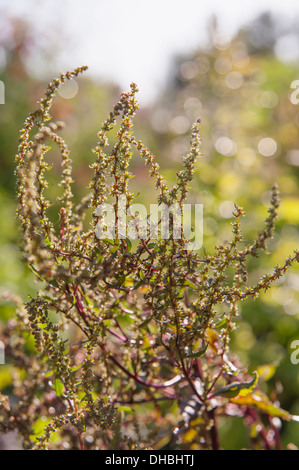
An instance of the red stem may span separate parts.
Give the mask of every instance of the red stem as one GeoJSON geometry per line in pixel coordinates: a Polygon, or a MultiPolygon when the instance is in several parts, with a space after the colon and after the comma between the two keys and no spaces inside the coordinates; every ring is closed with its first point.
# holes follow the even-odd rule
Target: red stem
{"type": "Polygon", "coordinates": [[[212,422],[213,423],[210,431],[210,435],[212,444],[212,449],[215,450],[220,450],[220,445],[218,433],[216,423],[215,415],[214,410],[207,411],[207,413],[209,418],[212,422]]]}

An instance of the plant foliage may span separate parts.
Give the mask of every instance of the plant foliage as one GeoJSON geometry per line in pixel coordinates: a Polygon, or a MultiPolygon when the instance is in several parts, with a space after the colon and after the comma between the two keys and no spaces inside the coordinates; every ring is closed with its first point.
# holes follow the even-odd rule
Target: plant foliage
{"type": "Polygon", "coordinates": [[[267,251],[267,243],[273,236],[279,203],[278,185],[273,185],[271,202],[264,227],[250,244],[245,241],[241,231],[242,208],[235,205],[231,241],[215,247],[214,253],[201,253],[185,250],[186,239],[172,237],[173,226],[168,239],[140,239],[135,243],[117,233],[114,240],[96,238],[95,231],[97,222],[96,207],[110,200],[117,214],[121,195],[126,197],[127,209],[136,196],[129,191],[130,172],[129,165],[134,152],[143,159],[158,191],[157,203],[182,206],[187,197],[200,152],[199,119],[193,126],[189,153],[185,156],[175,185],[169,188],[153,155],[134,134],[132,120],[138,107],[135,97],[138,88],[132,83],[130,92],[124,93],[100,128],[92,170],[91,192],[76,205],[72,193],[72,163],[67,145],[59,133],[64,124],[52,120],[50,112],[55,93],[61,84],[84,71],[86,66],[59,76],[49,84],[38,110],[28,116],[20,133],[20,140],[16,161],[18,212],[21,230],[21,247],[25,260],[41,283],[41,290],[25,304],[15,297],[16,314],[1,331],[13,378],[13,401],[5,394],[0,395],[1,408],[0,432],[17,430],[26,449],[220,449],[221,445],[218,429],[222,419],[242,418],[248,433],[248,446],[267,449],[280,448],[278,421],[297,419],[268,397],[261,386],[258,371],[249,372],[229,350],[230,333],[237,328],[238,306],[242,301],[252,301],[282,276],[299,258],[297,251],[251,286],[248,281],[247,261],[267,251]],[[57,201],[47,200],[49,165],[45,160],[50,144],[60,149],[62,166],[61,180],[57,188],[57,201]],[[51,215],[57,208],[59,224],[51,215]],[[93,214],[89,223],[85,217],[91,209],[93,214]]]}

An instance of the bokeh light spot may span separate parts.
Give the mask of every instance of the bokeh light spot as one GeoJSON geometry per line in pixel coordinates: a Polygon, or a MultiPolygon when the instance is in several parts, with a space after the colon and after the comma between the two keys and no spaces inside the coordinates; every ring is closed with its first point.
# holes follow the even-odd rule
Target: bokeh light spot
{"type": "Polygon", "coordinates": [[[235,210],[235,206],[233,202],[234,201],[225,201],[221,203],[219,207],[219,212],[222,217],[227,218],[231,218],[234,210],[235,210]]]}
{"type": "Polygon", "coordinates": [[[198,73],[198,65],[193,61],[185,61],[180,67],[180,73],[181,77],[185,80],[190,80],[194,78],[195,78],[198,73]]]}
{"type": "Polygon", "coordinates": [[[230,72],[226,77],[225,81],[227,86],[232,89],[236,89],[240,88],[243,84],[244,80],[242,74],[236,71],[232,71],[234,72],[230,72]]]}
{"type": "Polygon", "coordinates": [[[297,149],[293,150],[291,150],[287,153],[286,158],[287,162],[292,165],[295,166],[299,166],[299,150],[297,149]]]}
{"type": "Polygon", "coordinates": [[[223,136],[217,139],[215,143],[215,148],[217,152],[225,156],[233,156],[236,152],[237,147],[234,141],[227,137],[223,136]]]}
{"type": "Polygon", "coordinates": [[[76,96],[78,92],[78,85],[77,81],[73,79],[63,84],[59,90],[58,91],[59,95],[64,98],[66,99],[70,99],[76,96]]]}
{"type": "Polygon", "coordinates": [[[170,125],[170,127],[171,131],[177,134],[183,134],[188,131],[190,127],[190,123],[188,119],[184,116],[180,115],[181,116],[177,116],[171,120],[170,125]]]}

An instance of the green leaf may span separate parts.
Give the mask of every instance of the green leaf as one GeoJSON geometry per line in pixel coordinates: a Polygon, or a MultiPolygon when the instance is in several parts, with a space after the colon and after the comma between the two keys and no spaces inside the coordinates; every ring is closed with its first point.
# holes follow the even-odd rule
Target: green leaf
{"type": "Polygon", "coordinates": [[[157,244],[153,242],[151,244],[150,242],[147,246],[149,250],[150,248],[150,250],[156,248],[157,246],[157,244]]]}
{"type": "Polygon", "coordinates": [[[119,406],[117,409],[118,412],[122,411],[127,412],[131,412],[134,410],[130,407],[126,406],[119,406]]]}
{"type": "Polygon", "coordinates": [[[58,397],[62,396],[64,388],[63,384],[60,379],[56,378],[55,380],[55,384],[54,385],[55,391],[58,397]]]}
{"type": "MultiPolygon", "coordinates": [[[[53,375],[54,371],[49,371],[43,375],[45,376],[43,377],[51,377],[53,375]]],[[[46,359],[47,361],[47,358],[46,359]]]]}
{"type": "Polygon", "coordinates": [[[44,280],[41,276],[38,270],[31,264],[28,265],[31,270],[40,280],[44,281],[44,280]]]}
{"type": "Polygon", "coordinates": [[[134,289],[137,289],[143,285],[146,280],[146,278],[144,273],[141,269],[139,272],[140,280],[135,284],[134,289]]]}
{"type": "Polygon", "coordinates": [[[185,279],[184,283],[183,285],[191,288],[192,289],[196,289],[197,287],[193,282],[188,279],[185,279]]]}
{"type": "Polygon", "coordinates": [[[46,233],[44,241],[46,245],[46,246],[50,247],[51,245],[48,235],[46,233]]]}
{"type": "Polygon", "coordinates": [[[132,243],[130,239],[127,237],[126,236],[125,241],[127,245],[126,252],[128,253],[130,252],[132,247],[132,243]]]}
{"type": "Polygon", "coordinates": [[[104,396],[104,403],[107,404],[109,403],[109,399],[107,395],[105,393],[104,396]]]}
{"type": "Polygon", "coordinates": [[[208,347],[209,343],[204,343],[203,347],[198,351],[194,353],[188,355],[187,357],[192,358],[197,358],[203,356],[206,351],[208,347]]]}
{"type": "Polygon", "coordinates": [[[58,288],[60,287],[59,284],[56,279],[52,279],[54,280],[48,281],[50,285],[54,287],[58,287],[58,288]]]}
{"type": "Polygon", "coordinates": [[[103,242],[110,244],[110,245],[115,246],[115,241],[112,239],[105,238],[104,240],[103,238],[103,242]]]}
{"type": "Polygon", "coordinates": [[[80,364],[76,366],[72,367],[70,367],[70,369],[73,373],[74,372],[78,370],[82,367],[83,363],[80,364]]]}
{"type": "Polygon", "coordinates": [[[216,329],[220,329],[225,326],[226,326],[227,322],[227,320],[228,319],[224,318],[213,327],[216,329]]]}
{"type": "Polygon", "coordinates": [[[140,324],[138,325],[138,329],[143,328],[145,328],[150,322],[152,318],[153,317],[150,317],[148,318],[140,324]]]}

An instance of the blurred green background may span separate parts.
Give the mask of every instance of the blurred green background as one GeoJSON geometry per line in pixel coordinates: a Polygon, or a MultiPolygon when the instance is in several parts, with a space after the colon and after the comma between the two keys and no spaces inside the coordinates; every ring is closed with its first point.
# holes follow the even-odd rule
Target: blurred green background
{"type": "MultiPolygon", "coordinates": [[[[275,181],[279,184],[282,200],[276,234],[269,246],[271,253],[250,264],[250,283],[254,281],[298,248],[299,210],[299,106],[291,102],[291,83],[299,78],[299,60],[282,60],[294,43],[299,44],[299,34],[295,22],[284,25],[269,13],[265,13],[243,27],[228,41],[219,36],[215,18],[209,25],[209,40],[206,45],[178,56],[173,62],[166,85],[160,89],[155,100],[140,109],[135,119],[135,134],[154,152],[168,182],[173,183],[183,155],[188,151],[191,126],[198,116],[202,117],[202,153],[188,202],[204,203],[204,244],[207,252],[212,251],[215,245],[230,239],[233,204],[242,205],[247,215],[242,224],[246,240],[252,241],[266,216],[271,187],[275,181]]],[[[39,41],[27,21],[20,17],[2,15],[0,19],[0,79],[5,83],[5,104],[0,106],[0,321],[5,322],[15,311],[1,296],[8,291],[21,295],[25,299],[38,288],[31,273],[22,262],[18,244],[18,224],[15,217],[16,206],[14,172],[14,157],[17,147],[19,130],[26,116],[36,108],[36,102],[42,95],[47,83],[34,74],[28,65],[28,58],[39,41]]],[[[275,373],[267,382],[267,391],[275,399],[277,392],[282,407],[299,416],[299,366],[290,362],[291,342],[299,337],[299,268],[294,268],[255,302],[243,302],[237,330],[232,339],[232,350],[238,354],[243,364],[253,370],[266,363],[275,366],[275,373]]],[[[74,88],[64,89],[55,101],[53,111],[55,118],[65,121],[67,126],[62,133],[70,148],[74,165],[74,191],[77,198],[87,193],[90,174],[89,164],[93,161],[92,148],[96,145],[98,128],[123,91],[116,84],[92,80],[87,73],[77,80],[79,93],[74,88]]],[[[140,201],[152,203],[153,190],[143,161],[134,155],[131,169],[135,175],[131,187],[136,192],[141,191],[140,201]]],[[[222,443],[226,448],[235,449],[247,444],[237,418],[221,424],[222,443]]],[[[282,430],[283,445],[292,442],[299,447],[298,423],[285,423],[282,430]]],[[[58,152],[53,150],[49,155],[53,168],[53,182],[61,169],[58,152]]],[[[56,36],[41,53],[44,58],[55,54],[56,36]]],[[[0,366],[0,390],[7,385],[7,367],[0,366]]]]}

